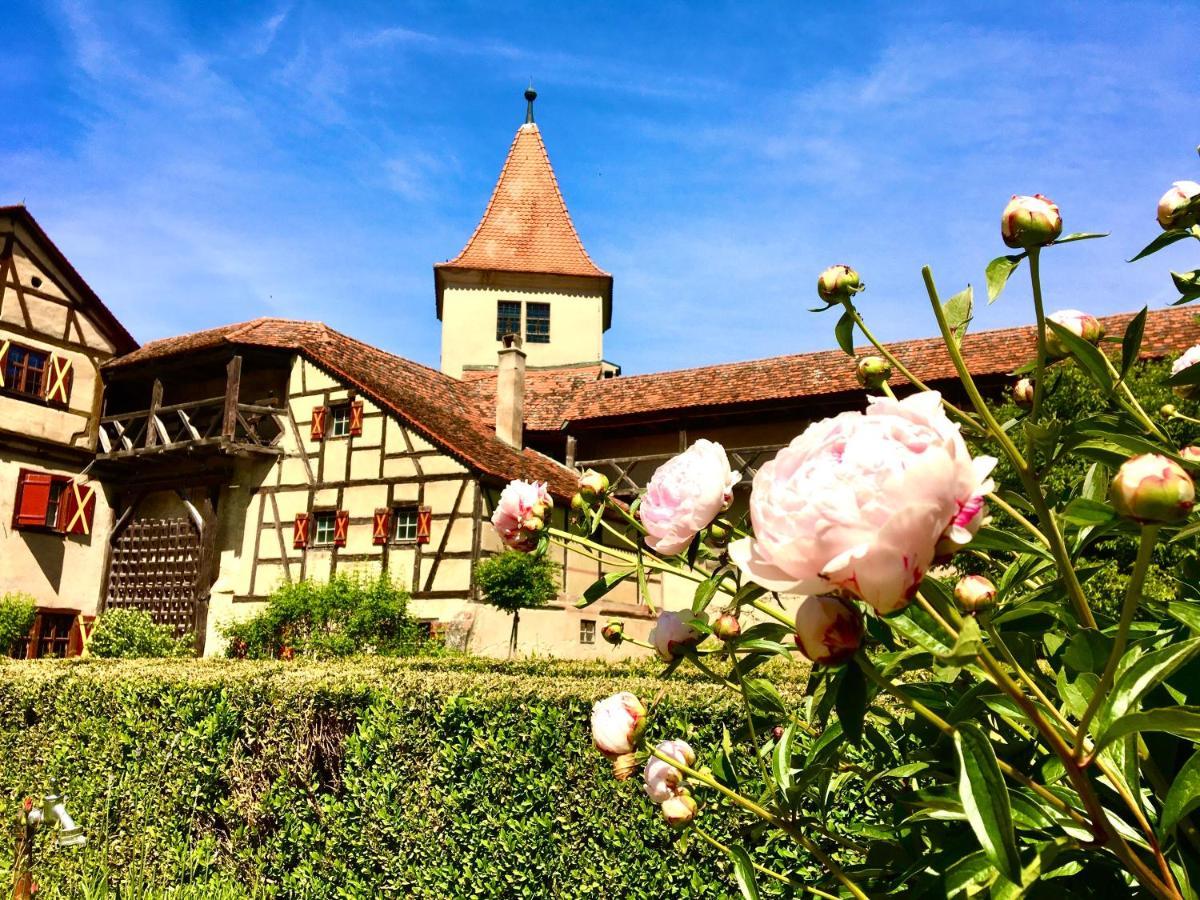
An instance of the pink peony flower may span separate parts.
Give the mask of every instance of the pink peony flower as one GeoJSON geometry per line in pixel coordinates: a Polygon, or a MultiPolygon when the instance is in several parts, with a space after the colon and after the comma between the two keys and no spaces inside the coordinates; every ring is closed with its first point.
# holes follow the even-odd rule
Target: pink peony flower
{"type": "Polygon", "coordinates": [[[997,461],[991,457],[971,458],[958,428],[946,418],[937,392],[922,392],[898,401],[888,397],[871,397],[866,413],[847,412],[812,425],[758,470],[749,502],[754,537],[736,541],[728,548],[732,559],[750,579],[769,590],[817,595],[838,589],[863,600],[882,615],[905,607],[935,555],[948,555],[971,539],[985,517],[984,495],[993,488],[988,476],[997,461]]]}
{"type": "Polygon", "coordinates": [[[682,614],[666,611],[660,614],[648,637],[649,641],[655,648],[661,658],[669,662],[676,658],[684,649],[697,645],[704,636],[689,624],[692,618],[705,618],[704,613],[694,616],[689,612],[682,614]]]}
{"type": "Polygon", "coordinates": [[[536,546],[539,532],[545,527],[545,518],[554,504],[545,483],[513,480],[502,492],[491,520],[504,544],[513,549],[529,552],[536,546]]]}
{"type": "Polygon", "coordinates": [[[854,654],[860,646],[864,630],[863,615],[852,602],[833,595],[813,595],[803,599],[796,613],[796,643],[801,652],[811,661],[820,665],[839,665],[854,654]]]}
{"type": "Polygon", "coordinates": [[[615,759],[623,755],[633,753],[645,723],[646,709],[637,696],[627,691],[623,691],[595,703],[591,715],[591,726],[593,741],[597,749],[609,759],[615,759]]]}
{"type": "MultiPolygon", "coordinates": [[[[679,793],[682,780],[682,773],[669,763],[653,755],[647,760],[644,771],[644,786],[646,793],[653,803],[660,804],[679,793]]],[[[689,767],[694,765],[697,756],[688,744],[682,740],[676,739],[662,742],[655,747],[661,753],[689,767]]]]}
{"type": "MultiPolygon", "coordinates": [[[[1063,310],[1050,314],[1047,318],[1066,329],[1075,335],[1092,344],[1098,344],[1104,335],[1104,328],[1094,316],[1077,310],[1063,310]]],[[[1047,350],[1051,356],[1060,358],[1068,356],[1070,352],[1053,331],[1047,327],[1046,332],[1047,350]]]]}
{"type": "MultiPolygon", "coordinates": [[[[1200,344],[1191,347],[1180,356],[1172,365],[1171,371],[1172,375],[1176,375],[1193,365],[1200,364],[1200,344]]],[[[1200,393],[1200,385],[1177,385],[1172,390],[1183,399],[1193,399],[1200,393]]]]}
{"type": "Polygon", "coordinates": [[[696,534],[711,523],[732,500],[733,488],[740,478],[740,473],[731,470],[724,449],[720,444],[701,438],[683,452],[659,467],[652,476],[639,508],[639,515],[648,533],[646,541],[651,548],[664,555],[673,555],[686,549],[696,534]]]}

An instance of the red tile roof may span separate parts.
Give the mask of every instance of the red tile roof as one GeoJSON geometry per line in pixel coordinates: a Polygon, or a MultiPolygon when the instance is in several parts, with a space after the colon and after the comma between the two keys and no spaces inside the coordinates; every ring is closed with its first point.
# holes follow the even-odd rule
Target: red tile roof
{"type": "Polygon", "coordinates": [[[530,449],[517,450],[499,440],[495,435],[492,409],[484,410],[469,386],[442,373],[350,338],[320,323],[266,318],[151,342],[133,353],[105,364],[105,371],[125,370],[143,363],[222,346],[243,346],[277,348],[301,354],[340,381],[355,388],[471,468],[503,480],[518,478],[545,481],[558,497],[569,497],[577,490],[577,474],[553,460],[530,449]]]}
{"type": "Polygon", "coordinates": [[[461,252],[452,260],[434,265],[439,319],[441,317],[442,273],[448,270],[468,270],[547,274],[602,279],[606,301],[605,328],[609,325],[612,277],[591,260],[573,224],[560,190],[537,125],[528,122],[518,129],[490,200],[478,225],[461,252]]]}
{"type": "MultiPolygon", "coordinates": [[[[840,349],[635,376],[619,377],[598,381],[559,381],[548,389],[535,390],[525,399],[528,427],[548,430],[567,427],[570,423],[703,409],[720,411],[721,407],[803,399],[859,390],[851,361],[840,349]]],[[[1033,325],[967,334],[962,351],[973,373],[979,376],[1003,376],[1033,358],[1036,340],[1033,325]]],[[[1147,321],[1142,350],[1143,357],[1161,357],[1200,342],[1200,329],[1195,312],[1184,307],[1151,311],[1147,321]]],[[[892,343],[887,347],[921,379],[930,383],[957,377],[940,337],[892,343]]],[[[1133,313],[1102,317],[1108,336],[1120,336],[1133,313]]],[[[871,352],[873,348],[858,348],[859,355],[871,352]]],[[[894,375],[892,384],[902,384],[903,378],[894,375]]]]}
{"type": "Polygon", "coordinates": [[[9,217],[21,223],[33,236],[54,267],[61,271],[70,284],[79,294],[88,311],[102,332],[112,343],[117,354],[126,353],[138,347],[138,343],[77,271],[24,205],[0,206],[0,217],[9,217]]]}
{"type": "MultiPolygon", "coordinates": [[[[536,431],[552,431],[562,427],[562,404],[581,386],[598,381],[601,376],[600,364],[590,364],[585,366],[553,368],[527,368],[525,375],[525,428],[536,431]]],[[[495,410],[497,375],[496,369],[463,371],[463,380],[473,389],[482,409],[495,410]]]]}

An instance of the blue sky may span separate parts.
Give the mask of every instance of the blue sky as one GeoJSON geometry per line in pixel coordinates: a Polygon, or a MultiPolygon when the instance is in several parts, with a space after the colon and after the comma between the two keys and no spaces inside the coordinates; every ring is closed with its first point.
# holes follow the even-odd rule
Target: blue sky
{"type": "MultiPolygon", "coordinates": [[[[539,91],[537,117],[576,225],[595,261],[615,275],[614,320],[605,353],[631,373],[831,347],[834,317],[810,315],[818,271],[835,261],[854,264],[869,286],[859,305],[881,336],[896,340],[933,332],[918,269],[928,262],[947,296],[970,281],[981,289],[983,266],[1000,252],[998,214],[1011,193],[1045,193],[1061,205],[1067,231],[1112,231],[1111,238],[1056,248],[1044,263],[1048,307],[1110,312],[1170,302],[1169,268],[1195,268],[1191,242],[1134,265],[1124,262],[1155,234],[1154,203],[1174,179],[1200,178],[1200,94],[1194,44],[1200,15],[1196,3],[958,3],[498,4],[289,2],[160,4],[8,1],[0,77],[0,202],[24,202],[139,340],[265,315],[316,319],[421,362],[437,365],[438,335],[431,265],[456,254],[478,221],[525,106],[520,94],[531,75],[539,91]]],[[[976,328],[1029,321],[1028,282],[1020,277],[997,305],[979,311],[976,328]]]]}

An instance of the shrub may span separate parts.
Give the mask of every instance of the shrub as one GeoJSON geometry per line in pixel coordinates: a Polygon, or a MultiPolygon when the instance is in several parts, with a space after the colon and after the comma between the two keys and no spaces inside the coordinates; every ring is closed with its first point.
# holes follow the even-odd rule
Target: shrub
{"type": "Polygon", "coordinates": [[[356,573],[337,573],[328,582],[302,581],[282,586],[271,594],[266,609],[250,619],[227,626],[222,632],[228,641],[227,656],[256,659],[300,655],[322,658],[351,656],[355,654],[398,655],[415,651],[420,645],[416,626],[406,610],[410,594],[385,573],[370,578],[356,573]]]}
{"type": "Polygon", "coordinates": [[[87,649],[91,655],[101,658],[158,658],[187,656],[194,654],[195,638],[189,633],[177,638],[172,627],[155,623],[150,614],[141,609],[109,609],[99,616],[87,649]]]}
{"type": "Polygon", "coordinates": [[[0,597],[0,657],[10,655],[16,642],[28,636],[36,615],[36,602],[31,596],[21,593],[7,593],[0,597]]]}
{"type": "MultiPolygon", "coordinates": [[[[192,896],[195,885],[242,884],[246,896],[324,898],[382,896],[419,900],[594,897],[598,900],[727,900],[735,890],[722,858],[698,841],[688,850],[695,869],[665,864],[677,837],[638,799],[642,787],[633,781],[615,785],[587,739],[587,717],[593,699],[626,687],[648,696],[661,690],[653,736],[685,731],[695,743],[720,742],[724,726],[734,732],[738,714],[734,702],[695,678],[666,683],[632,673],[637,666],[539,660],[508,664],[467,659],[361,659],[323,662],[47,660],[0,669],[0,808],[14,815],[17,803],[59,777],[68,808],[90,835],[87,848],[54,851],[49,830],[42,834],[34,873],[44,900],[79,896],[79,885],[104,877],[110,896],[139,896],[130,884],[151,885],[170,896],[192,896]]],[[[0,853],[0,885],[10,883],[11,853],[0,853]]],[[[785,696],[798,701],[799,692],[785,686],[785,696]]]]}
{"type": "Polygon", "coordinates": [[[510,642],[510,651],[516,649],[520,609],[543,607],[555,599],[558,593],[557,566],[544,555],[533,555],[510,550],[479,562],[475,571],[476,581],[487,603],[513,615],[513,627],[510,642]]]}

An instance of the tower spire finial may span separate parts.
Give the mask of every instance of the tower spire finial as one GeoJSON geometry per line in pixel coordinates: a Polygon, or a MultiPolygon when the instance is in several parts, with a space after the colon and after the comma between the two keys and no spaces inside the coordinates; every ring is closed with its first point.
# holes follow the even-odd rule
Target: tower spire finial
{"type": "Polygon", "coordinates": [[[534,117],[533,104],[537,97],[537,93],[533,87],[532,78],[530,78],[529,86],[524,93],[524,96],[527,101],[527,109],[525,123],[530,124],[534,123],[534,117]]]}

